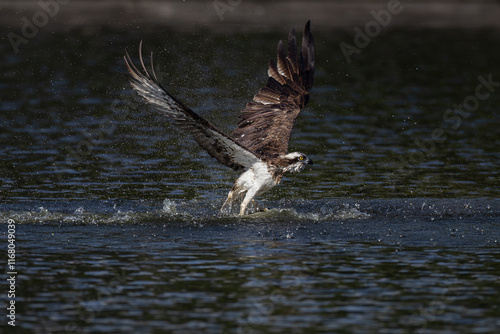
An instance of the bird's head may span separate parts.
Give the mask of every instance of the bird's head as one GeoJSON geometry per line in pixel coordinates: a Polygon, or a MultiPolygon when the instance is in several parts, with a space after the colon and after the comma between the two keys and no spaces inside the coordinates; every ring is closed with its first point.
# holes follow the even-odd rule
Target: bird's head
{"type": "Polygon", "coordinates": [[[313,163],[312,159],[309,159],[305,154],[298,152],[292,152],[294,153],[289,153],[283,156],[283,158],[286,162],[288,164],[284,167],[284,171],[293,173],[302,171],[306,166],[307,165],[312,165],[313,163]]]}

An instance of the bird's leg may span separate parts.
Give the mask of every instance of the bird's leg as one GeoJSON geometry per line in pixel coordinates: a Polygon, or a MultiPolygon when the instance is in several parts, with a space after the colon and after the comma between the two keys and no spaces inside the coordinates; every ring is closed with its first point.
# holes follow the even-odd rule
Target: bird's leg
{"type": "Polygon", "coordinates": [[[258,187],[253,187],[248,190],[240,206],[240,216],[241,216],[245,215],[246,211],[248,205],[253,199],[257,193],[259,189],[258,187]]]}
{"type": "Polygon", "coordinates": [[[245,190],[240,186],[238,185],[237,181],[236,181],[233,186],[220,210],[219,215],[230,214],[231,214],[233,208],[233,204],[238,200],[240,200],[245,190]]]}
{"type": "Polygon", "coordinates": [[[234,189],[233,189],[229,192],[228,196],[220,210],[219,214],[230,214],[232,210],[232,205],[234,201],[234,189]]]}

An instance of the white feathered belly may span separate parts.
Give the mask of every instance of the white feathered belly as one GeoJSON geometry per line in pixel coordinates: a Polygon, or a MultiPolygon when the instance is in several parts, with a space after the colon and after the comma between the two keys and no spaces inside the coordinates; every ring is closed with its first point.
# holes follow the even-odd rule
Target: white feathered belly
{"type": "Polygon", "coordinates": [[[257,162],[237,179],[236,184],[238,192],[242,192],[247,191],[253,188],[256,190],[256,196],[260,195],[268,191],[273,188],[276,184],[271,174],[268,169],[267,163],[263,162],[257,162]]]}

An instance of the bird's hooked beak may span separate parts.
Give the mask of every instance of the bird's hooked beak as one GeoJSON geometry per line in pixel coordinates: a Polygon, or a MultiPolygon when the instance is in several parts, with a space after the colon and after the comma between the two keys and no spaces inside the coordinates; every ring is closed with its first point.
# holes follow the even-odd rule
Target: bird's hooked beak
{"type": "MultiPolygon", "coordinates": [[[[313,160],[312,159],[308,159],[306,162],[307,165],[313,165],[313,160]]],[[[309,168],[310,172],[312,169],[313,168],[309,168]]]]}

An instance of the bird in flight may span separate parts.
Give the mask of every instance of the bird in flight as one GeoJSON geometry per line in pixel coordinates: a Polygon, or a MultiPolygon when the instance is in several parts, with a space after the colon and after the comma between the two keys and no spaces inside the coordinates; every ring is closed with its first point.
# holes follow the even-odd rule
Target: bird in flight
{"type": "Polygon", "coordinates": [[[236,179],[220,212],[222,214],[231,214],[239,203],[239,215],[247,215],[250,202],[255,203],[254,198],[268,191],[281,182],[285,173],[300,172],[313,161],[304,154],[299,152],[288,153],[289,141],[295,120],[309,100],[309,93],[313,83],[315,60],[314,43],[309,20],[304,27],[300,53],[298,55],[295,28],[289,31],[287,52],[281,40],[277,45],[277,61],[270,59],[268,66],[268,80],[266,86],[260,89],[242,111],[236,128],[231,135],[227,135],[179,101],[164,89],[157,78],[154,68],[151,53],[151,71],[147,70],[142,57],[142,41],[139,47],[139,58],[142,70],[138,69],[132,61],[130,56],[126,51],[125,63],[130,74],[130,81],[133,88],[143,99],[155,109],[172,120],[175,125],[192,135],[195,141],[219,162],[235,170],[244,172],[236,179]]]}

